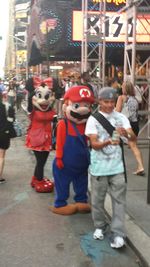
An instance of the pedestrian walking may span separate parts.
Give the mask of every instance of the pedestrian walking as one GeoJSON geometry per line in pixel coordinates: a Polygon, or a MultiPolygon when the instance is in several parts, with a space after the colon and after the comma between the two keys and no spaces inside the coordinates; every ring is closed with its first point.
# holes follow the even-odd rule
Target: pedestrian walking
{"type": "MultiPolygon", "coordinates": [[[[139,108],[138,102],[135,96],[135,90],[133,84],[129,81],[125,81],[122,86],[123,94],[120,96],[119,97],[116,106],[116,111],[121,112],[122,112],[125,105],[126,105],[127,109],[126,110],[126,116],[128,116],[132,129],[136,136],[138,136],[139,130],[138,110],[139,108]]],[[[137,139],[133,140],[129,140],[128,143],[128,144],[132,151],[134,155],[137,162],[137,168],[135,172],[134,170],[134,174],[137,175],[144,176],[145,174],[143,160],[142,155],[137,145],[137,139]]]]}
{"type": "Polygon", "coordinates": [[[16,87],[14,85],[13,81],[10,80],[9,82],[7,96],[8,102],[13,108],[15,106],[16,100],[16,87]]]}
{"type": "Polygon", "coordinates": [[[130,140],[134,140],[136,137],[131,127],[128,119],[122,114],[115,111],[115,103],[117,95],[114,89],[109,87],[101,89],[99,96],[99,111],[96,113],[102,117],[100,120],[95,117],[96,114],[90,116],[87,121],[85,133],[89,138],[91,146],[91,162],[90,166],[91,184],[91,194],[92,214],[95,230],[93,236],[94,239],[103,239],[106,229],[107,223],[105,213],[104,204],[107,191],[109,190],[112,202],[112,209],[113,211],[111,223],[111,237],[110,244],[112,248],[121,248],[125,243],[124,239],[126,235],[125,228],[125,215],[126,193],[126,187],[124,163],[122,155],[122,150],[120,144],[120,137],[130,140]],[[105,123],[109,124],[109,129],[111,128],[115,129],[114,133],[112,137],[105,127],[105,123]]]}
{"type": "Polygon", "coordinates": [[[23,81],[21,81],[16,88],[16,107],[18,111],[21,110],[21,105],[25,95],[25,85],[23,81]]]}
{"type": "Polygon", "coordinates": [[[0,183],[4,183],[5,181],[5,179],[3,177],[3,171],[4,167],[5,159],[6,150],[10,147],[10,138],[9,131],[7,127],[8,123],[7,122],[8,119],[11,123],[12,122],[15,120],[15,113],[13,107],[9,106],[8,108],[8,112],[6,110],[6,103],[5,105],[2,101],[2,93],[0,93],[0,183]],[[8,113],[8,115],[6,114],[8,113]]]}

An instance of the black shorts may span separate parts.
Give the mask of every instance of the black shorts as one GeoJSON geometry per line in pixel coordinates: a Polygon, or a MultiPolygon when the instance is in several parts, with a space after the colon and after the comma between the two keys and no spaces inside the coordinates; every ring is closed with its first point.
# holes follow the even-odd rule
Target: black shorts
{"type": "Polygon", "coordinates": [[[5,149],[5,150],[9,148],[10,144],[10,138],[6,135],[7,136],[0,137],[0,149],[5,149]]]}
{"type": "Polygon", "coordinates": [[[130,122],[132,129],[136,136],[138,136],[139,130],[139,125],[138,121],[134,122],[131,122],[130,120],[130,122]]]}

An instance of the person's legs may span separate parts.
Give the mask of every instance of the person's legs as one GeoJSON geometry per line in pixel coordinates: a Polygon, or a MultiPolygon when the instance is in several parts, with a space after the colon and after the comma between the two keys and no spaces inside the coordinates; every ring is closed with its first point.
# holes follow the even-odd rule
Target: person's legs
{"type": "Polygon", "coordinates": [[[91,207],[89,203],[88,202],[87,192],[88,190],[88,173],[87,171],[79,175],[72,176],[73,188],[75,193],[74,200],[75,200],[78,211],[79,212],[83,213],[87,213],[91,211],[91,207]]]}
{"type": "Polygon", "coordinates": [[[54,186],[53,182],[48,179],[44,177],[44,167],[47,160],[49,153],[48,151],[34,151],[34,152],[36,159],[37,162],[34,173],[34,176],[32,176],[31,185],[35,190],[36,192],[43,193],[49,193],[53,191],[54,186]]]}
{"type": "Polygon", "coordinates": [[[130,148],[131,148],[132,151],[136,159],[138,166],[137,165],[137,170],[136,172],[144,171],[144,167],[143,162],[142,155],[138,147],[136,142],[132,141],[129,141],[128,143],[130,148]]]}
{"type": "Polygon", "coordinates": [[[117,174],[119,175],[110,176],[109,179],[109,184],[110,194],[112,201],[112,216],[111,227],[111,231],[115,237],[116,236],[125,237],[125,211],[126,193],[126,186],[124,174],[117,174]]]}
{"type": "Polygon", "coordinates": [[[74,193],[75,191],[75,196],[74,198],[75,202],[87,203],[87,198],[88,178],[88,174],[86,171],[85,173],[78,175],[72,178],[74,193]]]}
{"type": "Polygon", "coordinates": [[[54,160],[53,163],[53,172],[55,184],[55,199],[54,206],[58,208],[58,207],[62,207],[67,205],[67,201],[69,197],[70,192],[70,185],[71,181],[70,176],[64,168],[60,170],[57,166],[56,164],[56,160],[54,160]]]}
{"type": "Polygon", "coordinates": [[[4,167],[5,159],[5,154],[6,150],[4,149],[0,149],[0,181],[5,181],[2,177],[4,167]]]}
{"type": "Polygon", "coordinates": [[[91,176],[91,196],[92,212],[92,216],[95,228],[99,228],[97,229],[103,228],[107,225],[105,213],[104,207],[104,203],[107,191],[108,184],[108,180],[107,177],[93,176],[91,176]]]}
{"type": "Polygon", "coordinates": [[[18,95],[16,101],[17,110],[20,110],[21,108],[22,96],[20,95],[18,95]]]}
{"type": "Polygon", "coordinates": [[[69,215],[73,214],[77,212],[77,208],[75,204],[68,204],[67,201],[69,197],[69,193],[71,179],[70,178],[70,173],[64,168],[60,170],[56,165],[56,158],[53,162],[53,172],[55,184],[55,199],[54,206],[49,209],[54,213],[61,215],[69,215]]]}
{"type": "Polygon", "coordinates": [[[44,167],[48,157],[49,153],[48,151],[42,151],[44,152],[38,151],[34,151],[34,152],[36,159],[36,163],[37,161],[34,173],[34,175],[37,179],[37,180],[41,181],[44,177],[44,167]]]}

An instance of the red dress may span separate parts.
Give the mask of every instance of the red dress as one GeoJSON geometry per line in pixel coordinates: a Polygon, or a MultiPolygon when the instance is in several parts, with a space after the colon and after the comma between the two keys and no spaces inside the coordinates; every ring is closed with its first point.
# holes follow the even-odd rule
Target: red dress
{"type": "MultiPolygon", "coordinates": [[[[27,134],[26,141],[26,145],[29,149],[39,151],[50,151],[52,147],[52,138],[51,123],[53,119],[53,116],[57,114],[53,111],[53,110],[45,112],[43,112],[39,110],[33,110],[31,114],[30,113],[30,118],[31,122],[28,129],[27,134]],[[31,141],[31,137],[33,133],[36,129],[36,139],[38,138],[38,131],[37,129],[41,129],[45,132],[46,138],[45,142],[44,143],[37,146],[33,145],[31,141]]],[[[39,138],[40,140],[40,135],[39,138]]]]}

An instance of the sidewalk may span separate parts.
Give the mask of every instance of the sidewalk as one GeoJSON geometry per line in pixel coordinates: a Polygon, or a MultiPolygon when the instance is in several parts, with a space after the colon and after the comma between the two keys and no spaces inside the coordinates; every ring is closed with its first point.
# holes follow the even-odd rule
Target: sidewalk
{"type": "MultiPolygon", "coordinates": [[[[147,204],[147,193],[148,175],[149,153],[148,140],[140,140],[146,138],[147,138],[147,130],[146,128],[140,137],[138,141],[138,146],[142,152],[144,164],[146,175],[143,177],[132,174],[136,167],[136,163],[131,150],[125,145],[125,154],[127,171],[128,179],[127,202],[126,224],[128,239],[129,243],[143,260],[144,260],[145,266],[150,266],[150,204],[147,204]]],[[[106,209],[111,216],[111,210],[110,199],[108,196],[106,203],[106,209]]]]}
{"type": "MultiPolygon", "coordinates": [[[[0,256],[0,267],[7,267],[62,267],[66,266],[71,267],[140,267],[150,266],[150,205],[146,204],[147,194],[147,177],[140,177],[132,175],[132,172],[135,168],[135,161],[129,148],[125,147],[125,152],[127,160],[128,181],[127,208],[126,223],[128,235],[128,243],[126,247],[121,250],[110,249],[108,237],[103,241],[96,241],[92,239],[93,225],[91,214],[76,214],[72,216],[61,216],[53,214],[48,210],[48,206],[53,204],[54,194],[37,194],[29,185],[35,162],[33,154],[24,147],[24,136],[21,137],[12,140],[12,144],[6,155],[6,162],[4,176],[7,180],[7,183],[0,186],[0,243],[1,247],[0,256]]],[[[54,152],[52,152],[46,165],[45,173],[48,177],[52,177],[51,166],[54,155],[54,152]]],[[[148,163],[148,149],[142,145],[141,148],[144,158],[145,169],[147,173],[148,163]]],[[[17,116],[19,120],[23,123],[25,130],[28,123],[27,117],[24,112],[20,112],[17,116]]],[[[107,212],[111,215],[111,209],[110,200],[108,196],[106,203],[107,212]]]]}

